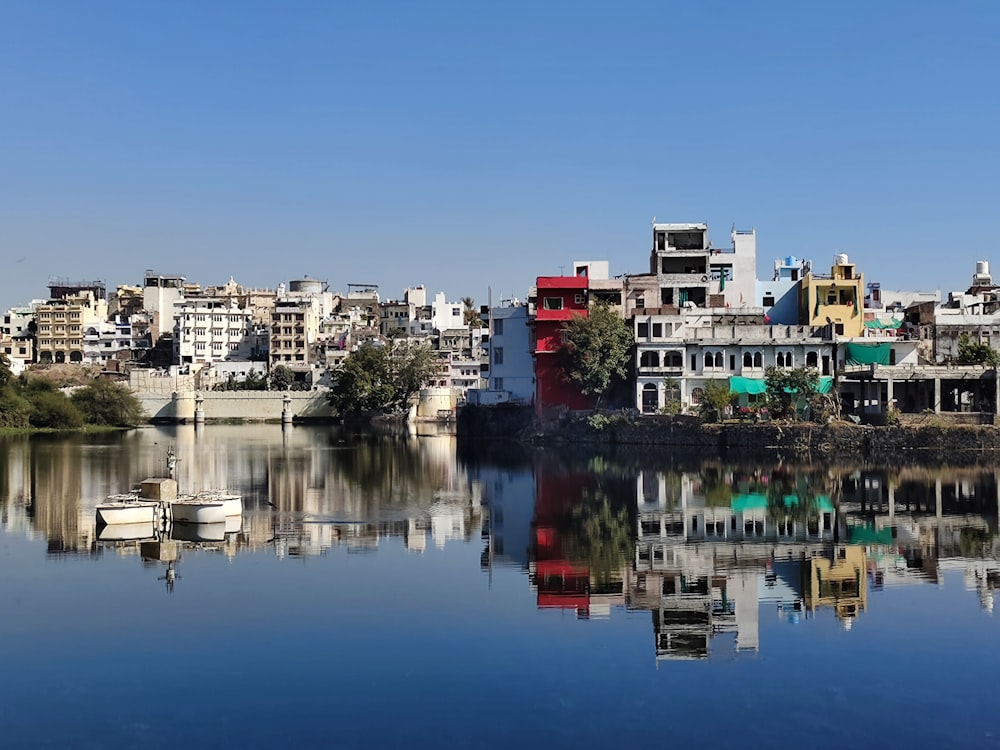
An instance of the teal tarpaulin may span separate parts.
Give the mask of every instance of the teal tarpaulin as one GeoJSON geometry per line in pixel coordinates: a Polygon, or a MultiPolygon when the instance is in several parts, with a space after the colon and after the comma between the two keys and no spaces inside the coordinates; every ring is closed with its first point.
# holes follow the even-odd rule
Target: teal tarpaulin
{"type": "Polygon", "coordinates": [[[856,365],[865,364],[873,364],[890,365],[890,359],[891,345],[888,343],[882,343],[868,344],[851,342],[845,344],[846,360],[848,364],[856,365]]]}
{"type": "MultiPolygon", "coordinates": [[[[734,512],[745,512],[751,510],[759,510],[766,509],[768,505],[767,496],[761,493],[748,493],[734,496],[731,501],[731,507],[734,512]]],[[[833,506],[828,496],[818,495],[816,499],[816,509],[825,512],[833,511],[833,506]]],[[[783,499],[786,509],[799,504],[800,498],[795,495],[784,495],[783,499]]]]}
{"type": "MultiPolygon", "coordinates": [[[[730,392],[738,394],[747,394],[758,395],[766,393],[766,381],[763,379],[749,378],[740,376],[732,376],[730,379],[730,392]]],[[[821,376],[818,381],[815,391],[818,393],[829,393],[832,387],[833,377],[821,376]]]]}
{"type": "Polygon", "coordinates": [[[872,320],[863,322],[865,327],[871,329],[885,329],[896,330],[903,326],[904,322],[903,320],[894,320],[886,321],[872,320]]]}

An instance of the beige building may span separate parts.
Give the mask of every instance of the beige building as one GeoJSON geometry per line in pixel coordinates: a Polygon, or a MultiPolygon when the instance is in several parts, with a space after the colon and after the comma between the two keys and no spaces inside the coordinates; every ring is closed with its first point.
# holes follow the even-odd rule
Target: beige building
{"type": "Polygon", "coordinates": [[[107,300],[96,298],[92,290],[87,289],[60,299],[53,299],[39,306],[36,311],[37,325],[37,353],[38,361],[44,363],[82,363],[84,359],[84,332],[87,327],[100,324],[108,318],[107,300]]]}

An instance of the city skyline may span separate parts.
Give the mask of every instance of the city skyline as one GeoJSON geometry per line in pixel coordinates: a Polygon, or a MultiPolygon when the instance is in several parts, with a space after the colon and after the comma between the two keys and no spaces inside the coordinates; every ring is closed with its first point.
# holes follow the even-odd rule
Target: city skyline
{"type": "Polygon", "coordinates": [[[651,221],[707,221],[716,246],[727,244],[730,226],[758,229],[758,275],[766,278],[773,259],[794,254],[825,268],[836,252],[846,252],[868,279],[890,288],[951,291],[966,288],[977,260],[992,260],[993,175],[1000,104],[988,94],[1000,9],[972,3],[946,9],[931,3],[848,4],[826,9],[774,2],[764,8],[697,4],[570,5],[471,7],[460,4],[351,6],[316,3],[280,11],[265,2],[234,5],[20,3],[7,6],[0,36],[0,84],[7,95],[0,135],[6,147],[0,182],[0,239],[6,266],[0,277],[0,300],[23,305],[54,276],[129,284],[149,267],[211,284],[233,277],[249,287],[268,287],[305,275],[329,280],[332,288],[372,281],[392,297],[416,282],[485,304],[487,296],[522,296],[538,275],[556,275],[576,259],[607,259],[613,275],[645,271],[651,221]]]}

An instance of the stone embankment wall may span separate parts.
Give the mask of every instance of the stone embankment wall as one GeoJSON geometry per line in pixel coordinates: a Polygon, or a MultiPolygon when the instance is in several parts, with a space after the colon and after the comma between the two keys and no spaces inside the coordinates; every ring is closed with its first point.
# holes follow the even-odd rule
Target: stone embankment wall
{"type": "MultiPolygon", "coordinates": [[[[280,421],[286,396],[284,392],[260,391],[229,391],[225,392],[201,392],[202,406],[206,421],[230,420],[235,421],[280,421]]],[[[141,392],[135,394],[144,408],[149,418],[154,421],[194,422],[198,391],[176,391],[167,393],[141,392]]],[[[333,416],[327,401],[325,391],[293,391],[287,393],[293,418],[303,420],[327,420],[333,416]]]]}
{"type": "Polygon", "coordinates": [[[459,436],[473,438],[513,437],[528,442],[544,445],[588,444],[596,446],[612,445],[662,449],[687,456],[722,457],[732,460],[743,458],[784,458],[809,461],[843,461],[880,464],[917,463],[975,463],[1000,459],[1000,429],[992,426],[931,424],[916,426],[873,427],[841,422],[826,424],[704,424],[694,417],[638,416],[626,413],[608,415],[607,419],[589,420],[585,417],[567,417],[557,423],[542,426],[534,424],[518,429],[518,421],[512,414],[499,414],[491,421],[489,410],[470,419],[459,414],[459,436]]]}

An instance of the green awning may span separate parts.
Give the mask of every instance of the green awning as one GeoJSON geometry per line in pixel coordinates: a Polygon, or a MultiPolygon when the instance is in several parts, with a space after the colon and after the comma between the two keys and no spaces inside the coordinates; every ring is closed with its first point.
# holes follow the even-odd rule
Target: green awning
{"type": "Polygon", "coordinates": [[[893,320],[888,321],[872,320],[863,322],[865,327],[871,329],[887,329],[896,330],[903,326],[904,322],[903,320],[893,320]]]}
{"type": "Polygon", "coordinates": [[[891,348],[890,343],[875,343],[871,344],[850,342],[845,344],[846,358],[847,363],[852,365],[873,364],[889,365],[891,348]]]}

